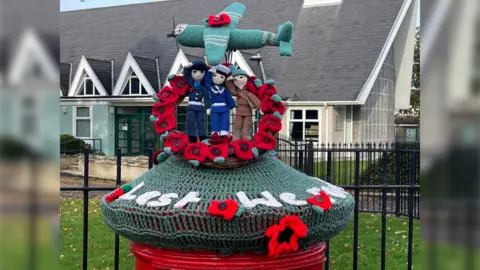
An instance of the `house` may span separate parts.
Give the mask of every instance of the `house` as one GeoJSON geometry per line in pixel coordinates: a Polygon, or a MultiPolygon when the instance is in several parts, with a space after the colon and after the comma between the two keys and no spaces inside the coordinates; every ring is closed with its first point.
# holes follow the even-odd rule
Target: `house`
{"type": "MultiPolygon", "coordinates": [[[[287,111],[282,121],[284,126],[281,136],[289,140],[312,141],[317,144],[335,143],[395,141],[394,110],[409,108],[409,102],[417,3],[413,0],[244,0],[247,10],[238,27],[242,29],[261,29],[275,32],[279,23],[288,20],[294,22],[294,54],[288,58],[279,57],[277,48],[267,47],[260,50],[238,51],[233,54],[231,61],[260,78],[274,79],[279,93],[285,101],[287,111]]],[[[195,59],[204,59],[204,50],[178,46],[175,40],[167,37],[178,23],[197,24],[210,14],[219,12],[233,1],[213,0],[176,0],[65,12],[61,13],[61,132],[87,140],[100,139],[105,155],[113,155],[115,149],[120,148],[125,155],[143,154],[159,142],[149,118],[153,102],[151,96],[167,83],[167,75],[181,73],[184,65],[195,59]]],[[[179,106],[177,113],[178,130],[185,130],[186,106],[179,106]]]]}

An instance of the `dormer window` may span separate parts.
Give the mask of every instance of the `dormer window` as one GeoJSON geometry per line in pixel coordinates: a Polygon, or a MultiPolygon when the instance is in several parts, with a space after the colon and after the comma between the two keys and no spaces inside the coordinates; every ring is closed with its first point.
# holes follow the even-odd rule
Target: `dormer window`
{"type": "Polygon", "coordinates": [[[80,96],[99,96],[100,94],[93,83],[90,77],[86,75],[83,81],[83,85],[81,86],[79,91],[77,95],[80,96]]]}
{"type": "Polygon", "coordinates": [[[148,93],[147,91],[138,78],[135,73],[132,73],[129,80],[126,85],[122,93],[122,95],[148,95],[148,93]]]}

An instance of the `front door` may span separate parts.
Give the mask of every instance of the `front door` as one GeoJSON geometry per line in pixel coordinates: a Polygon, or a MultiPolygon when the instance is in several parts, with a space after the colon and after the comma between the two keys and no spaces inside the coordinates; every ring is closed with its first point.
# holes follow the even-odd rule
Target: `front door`
{"type": "Polygon", "coordinates": [[[142,132],[142,117],[137,115],[117,115],[117,123],[116,127],[117,141],[117,148],[121,149],[123,155],[138,155],[143,154],[143,136],[141,136],[142,132]]]}

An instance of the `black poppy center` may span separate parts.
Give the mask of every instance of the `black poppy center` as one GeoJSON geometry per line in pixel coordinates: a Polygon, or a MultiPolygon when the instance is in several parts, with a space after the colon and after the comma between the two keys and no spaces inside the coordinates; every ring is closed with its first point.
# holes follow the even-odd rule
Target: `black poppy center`
{"type": "Polygon", "coordinates": [[[324,198],[321,196],[317,196],[316,199],[317,202],[320,203],[324,202],[324,198]]]}
{"type": "Polygon", "coordinates": [[[247,151],[249,148],[247,144],[240,144],[240,150],[243,151],[247,151]]]}
{"type": "Polygon", "coordinates": [[[170,95],[168,91],[167,93],[166,91],[162,93],[163,98],[164,97],[168,97],[170,95]]]}
{"type": "Polygon", "coordinates": [[[176,139],[173,141],[173,145],[176,147],[179,147],[181,144],[181,140],[180,139],[176,139]]]}
{"type": "Polygon", "coordinates": [[[213,154],[216,155],[220,155],[221,153],[220,149],[216,148],[215,147],[212,151],[213,154]]]}
{"type": "Polygon", "coordinates": [[[160,107],[158,110],[159,113],[162,114],[165,112],[165,108],[164,107],[160,107]]]}
{"type": "Polygon", "coordinates": [[[183,81],[179,81],[176,83],[177,87],[181,88],[185,86],[185,82],[183,81]]]}
{"type": "Polygon", "coordinates": [[[168,123],[166,122],[161,122],[160,125],[161,128],[166,128],[168,125],[168,123]]]}
{"type": "Polygon", "coordinates": [[[288,227],[279,233],[278,239],[278,243],[280,244],[285,243],[283,242],[289,243],[290,240],[294,233],[294,231],[288,227]]]}
{"type": "Polygon", "coordinates": [[[222,211],[227,209],[227,203],[223,202],[221,202],[220,204],[219,202],[218,209],[222,211]]]}
{"type": "Polygon", "coordinates": [[[265,143],[269,143],[269,139],[268,138],[264,138],[263,141],[265,143]]]}
{"type": "Polygon", "coordinates": [[[198,155],[200,152],[201,151],[197,148],[196,148],[192,150],[192,152],[194,155],[198,155]]]}

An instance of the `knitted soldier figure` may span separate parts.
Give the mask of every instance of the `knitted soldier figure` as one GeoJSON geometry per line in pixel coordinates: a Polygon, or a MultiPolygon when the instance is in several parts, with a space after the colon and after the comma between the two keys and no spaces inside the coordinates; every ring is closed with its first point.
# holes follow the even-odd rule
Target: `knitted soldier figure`
{"type": "Polygon", "coordinates": [[[237,97],[237,108],[235,117],[234,121],[233,132],[234,140],[240,139],[244,139],[251,140],[250,132],[251,132],[253,126],[252,117],[253,115],[252,110],[255,109],[260,110],[261,100],[247,89],[247,84],[249,76],[244,70],[238,69],[234,66],[230,66],[232,76],[227,79],[226,85],[228,89],[232,95],[237,97]]]}
{"type": "Polygon", "coordinates": [[[229,136],[230,124],[229,111],[235,112],[236,104],[228,90],[225,87],[225,82],[230,73],[229,68],[223,65],[217,65],[210,70],[211,76],[207,76],[206,84],[210,91],[212,106],[211,110],[207,109],[207,114],[211,114],[211,124],[212,138],[216,138],[219,136],[229,136]]]}
{"type": "Polygon", "coordinates": [[[187,132],[190,142],[197,142],[197,136],[195,130],[198,130],[198,135],[200,140],[206,139],[205,122],[205,111],[202,103],[202,99],[207,110],[209,110],[211,106],[211,101],[209,93],[207,89],[203,84],[205,75],[208,69],[207,65],[201,61],[193,61],[184,68],[184,77],[187,84],[191,87],[189,91],[188,96],[187,127],[187,132]]]}

